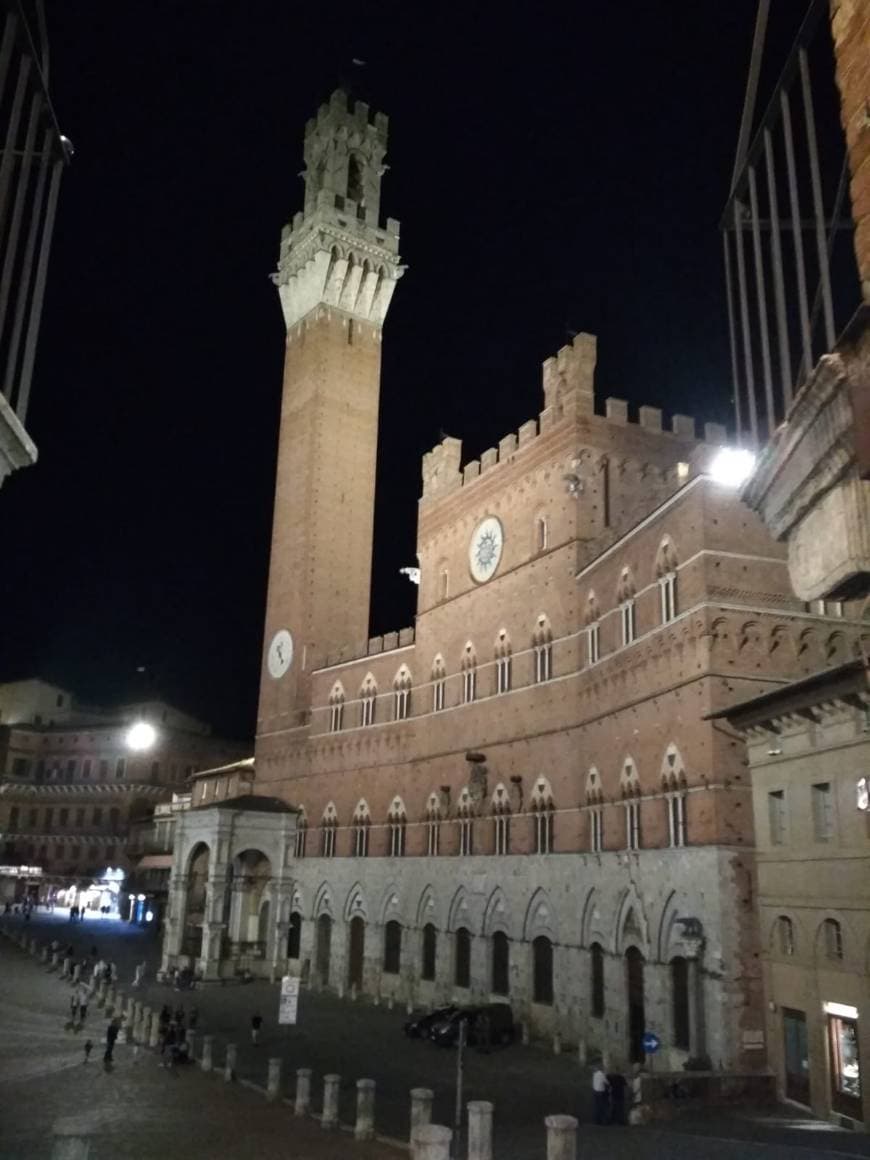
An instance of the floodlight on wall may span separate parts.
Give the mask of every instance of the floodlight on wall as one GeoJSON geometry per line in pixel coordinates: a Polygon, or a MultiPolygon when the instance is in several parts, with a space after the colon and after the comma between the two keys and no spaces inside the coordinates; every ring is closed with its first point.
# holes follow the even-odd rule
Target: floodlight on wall
{"type": "Polygon", "coordinates": [[[715,455],[710,465],[709,472],[714,481],[725,486],[736,488],[741,487],[751,475],[755,467],[755,457],[752,452],[742,448],[722,447],[715,455]]]}
{"type": "Polygon", "coordinates": [[[145,721],[140,721],[133,724],[126,733],[125,742],[128,748],[135,752],[142,752],[151,749],[157,740],[157,733],[153,725],[145,721]]]}

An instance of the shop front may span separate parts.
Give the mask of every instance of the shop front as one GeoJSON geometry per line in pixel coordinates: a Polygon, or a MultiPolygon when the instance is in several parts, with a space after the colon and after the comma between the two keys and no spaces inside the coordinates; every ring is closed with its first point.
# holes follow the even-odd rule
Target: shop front
{"type": "Polygon", "coordinates": [[[858,1011],[856,1007],[834,1002],[825,1002],[823,1006],[826,1022],[832,1111],[856,1121],[863,1120],[861,1078],[858,1029],[858,1011]]]}

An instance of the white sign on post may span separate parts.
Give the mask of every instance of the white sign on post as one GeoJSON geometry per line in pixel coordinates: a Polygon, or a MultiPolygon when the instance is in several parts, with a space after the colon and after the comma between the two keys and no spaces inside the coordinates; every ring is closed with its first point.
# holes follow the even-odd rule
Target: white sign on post
{"type": "Polygon", "coordinates": [[[299,989],[300,981],[298,977],[284,976],[282,979],[279,1006],[279,1013],[278,1024],[296,1024],[297,1020],[299,989]]]}

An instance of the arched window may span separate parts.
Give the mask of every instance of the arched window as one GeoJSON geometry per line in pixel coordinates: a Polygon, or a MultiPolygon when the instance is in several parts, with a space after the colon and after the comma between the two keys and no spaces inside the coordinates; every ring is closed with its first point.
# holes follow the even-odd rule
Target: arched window
{"type": "Polygon", "coordinates": [[[788,916],[781,915],[777,918],[775,932],[777,949],[780,955],[787,957],[793,956],[795,952],[794,927],[792,921],[788,916]]]}
{"type": "Polygon", "coordinates": [[[306,854],[308,824],[305,812],[303,807],[297,817],[295,837],[294,838],[294,857],[298,859],[304,858],[306,854]]]}
{"type": "Polygon", "coordinates": [[[465,645],[461,664],[462,678],[463,703],[472,703],[476,697],[476,657],[473,646],[470,642],[465,645]]]}
{"type": "Polygon", "coordinates": [[[439,577],[439,598],[442,602],[447,600],[449,596],[449,572],[446,566],[440,568],[439,577]]]}
{"type": "Polygon", "coordinates": [[[330,712],[330,731],[334,732],[341,731],[343,724],[343,716],[345,700],[345,696],[343,687],[340,682],[336,682],[331,692],[329,700],[330,712]]]}
{"type": "Polygon", "coordinates": [[[626,831],[625,848],[629,850],[639,850],[642,846],[640,788],[639,775],[632,759],[628,758],[624,764],[620,779],[620,786],[624,802],[626,822],[626,831]]]}
{"type": "Polygon", "coordinates": [[[620,617],[622,645],[626,646],[634,641],[636,636],[636,621],[635,588],[633,577],[629,568],[624,568],[621,573],[617,593],[617,599],[620,611],[620,617]]]}
{"type": "Polygon", "coordinates": [[[604,952],[602,946],[596,942],[590,946],[591,1015],[596,1018],[603,1018],[605,1010],[604,963],[604,952]]]}
{"type": "Polygon", "coordinates": [[[590,852],[599,853],[604,850],[604,817],[603,794],[600,775],[596,767],[591,767],[587,775],[585,795],[589,822],[589,846],[590,852]]]}
{"type": "Polygon", "coordinates": [[[429,795],[426,811],[427,843],[427,856],[438,856],[440,848],[441,806],[439,797],[435,792],[429,795]]]}
{"type": "Polygon", "coordinates": [[[353,814],[354,852],[356,857],[367,857],[369,853],[369,837],[371,822],[369,809],[365,800],[360,800],[353,814]]]}
{"type": "Polygon", "coordinates": [[[434,981],[436,977],[437,947],[437,932],[435,927],[432,923],[428,923],[423,926],[422,939],[422,953],[421,978],[426,981],[434,981]]]}
{"type": "Polygon", "coordinates": [[[501,931],[496,931],[493,935],[491,941],[491,990],[493,994],[504,996],[509,995],[509,941],[507,935],[501,931]]]}
{"type": "Polygon", "coordinates": [[[684,958],[679,956],[672,959],[671,966],[672,1013],[673,1023],[673,1043],[676,1048],[688,1051],[690,1044],[689,969],[688,961],[684,958]]]}
{"type": "Polygon", "coordinates": [[[494,829],[494,855],[506,855],[510,853],[510,841],[511,811],[509,798],[504,786],[500,783],[496,788],[492,798],[492,810],[494,829]]]}
{"type": "Polygon", "coordinates": [[[534,848],[536,854],[548,854],[553,852],[554,838],[554,824],[555,808],[551,787],[546,779],[540,778],[536,783],[532,793],[530,805],[534,826],[534,848]]]}
{"type": "Polygon", "coordinates": [[[471,981],[471,935],[469,930],[463,926],[456,930],[455,937],[454,982],[457,987],[469,989],[471,981]]]}
{"type": "Polygon", "coordinates": [[[543,515],[539,515],[535,520],[535,549],[537,553],[545,552],[549,546],[549,531],[547,518],[543,515]]]}
{"type": "Polygon", "coordinates": [[[669,838],[670,847],[682,847],[686,845],[686,802],[687,790],[685,774],[681,757],[676,747],[672,744],[667,747],[662,766],[662,785],[666,804],[669,838]]]}
{"type": "Polygon", "coordinates": [[[370,672],[366,677],[360,690],[360,726],[369,726],[374,723],[377,697],[377,686],[373,676],[370,672]]]}
{"type": "Polygon", "coordinates": [[[389,847],[391,857],[403,857],[405,853],[407,820],[404,804],[400,797],[395,797],[391,805],[388,817],[389,847]]]}
{"type": "Polygon", "coordinates": [[[585,615],[587,646],[587,663],[594,666],[600,659],[600,613],[597,599],[594,592],[590,592],[587,598],[585,615]]]}
{"type": "Polygon", "coordinates": [[[496,643],[495,650],[496,682],[496,690],[499,695],[510,691],[512,671],[511,646],[506,630],[502,629],[499,633],[496,643]]]}
{"type": "Polygon", "coordinates": [[[407,666],[403,665],[399,670],[394,681],[394,714],[395,720],[404,720],[409,716],[410,710],[411,684],[411,676],[407,666]]]}
{"type": "Polygon", "coordinates": [[[386,923],[384,931],[384,948],[383,971],[387,974],[399,975],[401,962],[401,939],[402,931],[400,923],[395,920],[391,920],[386,923]]]}
{"type": "Polygon", "coordinates": [[[533,942],[533,1001],[540,1004],[553,1005],[553,947],[551,942],[546,936],[537,936],[533,942]]]}
{"type": "Polygon", "coordinates": [[[291,913],[288,930],[287,945],[287,958],[297,960],[300,958],[301,946],[301,939],[302,917],[297,910],[291,913]]]}
{"type": "Polygon", "coordinates": [[[447,680],[446,677],[446,671],[443,659],[440,654],[435,657],[432,669],[433,705],[433,711],[438,712],[443,710],[445,706],[445,697],[447,680]]]}
{"type": "Polygon", "coordinates": [[[347,198],[359,204],[364,201],[363,177],[363,168],[358,158],[352,154],[349,159],[348,166],[347,198]]]}
{"type": "Polygon", "coordinates": [[[460,794],[457,809],[459,820],[459,856],[471,856],[473,852],[474,820],[474,803],[469,791],[466,786],[460,794]]]}
{"type": "Polygon", "coordinates": [[[325,810],[321,822],[321,857],[333,857],[335,853],[337,822],[337,817],[334,804],[330,801],[325,810]]]}
{"type": "Polygon", "coordinates": [[[839,921],[829,918],[822,922],[822,937],[824,953],[827,958],[833,960],[842,960],[844,956],[842,930],[839,921]]]}
{"type": "Polygon", "coordinates": [[[535,681],[539,683],[550,680],[553,670],[553,636],[551,627],[547,617],[542,614],[538,618],[532,641],[535,660],[535,681]]]}
{"type": "Polygon", "coordinates": [[[661,623],[666,624],[675,619],[677,612],[677,559],[671,540],[666,536],[660,544],[656,559],[656,577],[659,589],[661,623]]]}

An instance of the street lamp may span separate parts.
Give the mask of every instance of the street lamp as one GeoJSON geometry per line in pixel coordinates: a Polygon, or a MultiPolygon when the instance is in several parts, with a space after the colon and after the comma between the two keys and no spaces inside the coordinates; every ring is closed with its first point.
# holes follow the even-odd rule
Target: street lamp
{"type": "Polygon", "coordinates": [[[142,752],[152,749],[157,739],[157,732],[153,725],[145,721],[138,721],[133,724],[126,733],[125,742],[130,751],[142,752]]]}

